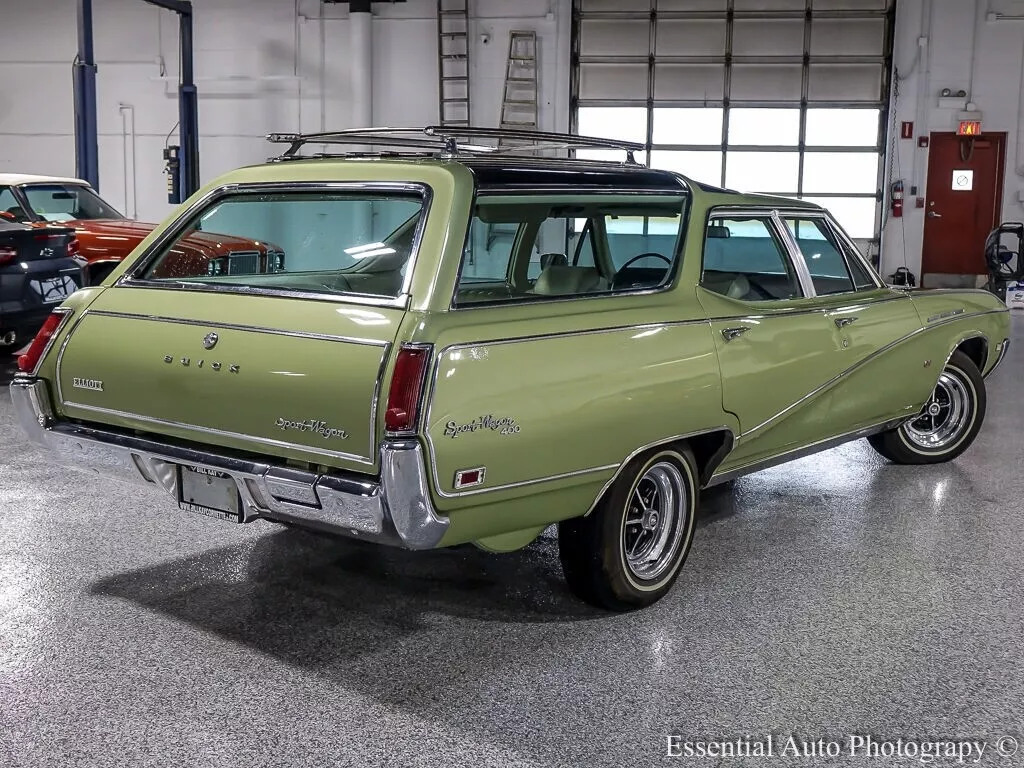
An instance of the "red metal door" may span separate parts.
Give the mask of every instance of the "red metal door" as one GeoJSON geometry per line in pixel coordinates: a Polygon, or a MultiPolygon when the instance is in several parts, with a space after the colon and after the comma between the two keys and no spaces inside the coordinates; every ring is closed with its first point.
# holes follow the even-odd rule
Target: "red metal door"
{"type": "Polygon", "coordinates": [[[922,277],[931,274],[966,275],[981,275],[987,273],[983,253],[986,236],[999,222],[1002,194],[1006,133],[992,133],[974,137],[960,137],[953,133],[931,133],[930,143],[922,263],[922,277]]]}

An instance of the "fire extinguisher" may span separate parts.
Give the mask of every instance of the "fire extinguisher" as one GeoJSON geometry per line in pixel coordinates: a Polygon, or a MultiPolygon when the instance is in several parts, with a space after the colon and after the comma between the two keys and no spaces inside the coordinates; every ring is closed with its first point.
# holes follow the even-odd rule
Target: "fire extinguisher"
{"type": "Polygon", "coordinates": [[[903,201],[904,183],[902,179],[898,179],[891,184],[891,193],[890,197],[892,216],[895,218],[901,218],[903,215],[903,201]]]}

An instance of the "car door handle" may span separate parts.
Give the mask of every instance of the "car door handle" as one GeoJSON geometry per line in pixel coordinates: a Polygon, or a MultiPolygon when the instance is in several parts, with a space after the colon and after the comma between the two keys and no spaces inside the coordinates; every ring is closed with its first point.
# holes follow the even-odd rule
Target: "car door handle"
{"type": "Polygon", "coordinates": [[[726,342],[733,340],[746,333],[749,329],[748,327],[734,327],[723,329],[721,332],[726,342]]]}
{"type": "Polygon", "coordinates": [[[934,211],[929,211],[927,215],[928,215],[929,218],[942,218],[942,214],[938,213],[934,211]]]}
{"type": "Polygon", "coordinates": [[[858,318],[855,316],[847,316],[843,317],[839,317],[834,319],[835,325],[840,329],[853,324],[858,318]]]}

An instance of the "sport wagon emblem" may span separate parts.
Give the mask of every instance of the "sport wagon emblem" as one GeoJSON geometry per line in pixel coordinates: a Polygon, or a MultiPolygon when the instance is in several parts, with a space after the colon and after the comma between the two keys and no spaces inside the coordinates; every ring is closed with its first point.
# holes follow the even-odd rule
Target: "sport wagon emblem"
{"type": "Polygon", "coordinates": [[[219,340],[219,335],[215,332],[211,332],[206,335],[203,340],[203,345],[205,349],[210,350],[216,345],[219,340]]]}

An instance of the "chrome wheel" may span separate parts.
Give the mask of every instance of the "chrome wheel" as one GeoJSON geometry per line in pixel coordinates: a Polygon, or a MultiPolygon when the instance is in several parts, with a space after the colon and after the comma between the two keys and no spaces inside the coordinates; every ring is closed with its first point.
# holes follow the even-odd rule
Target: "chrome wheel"
{"type": "Polygon", "coordinates": [[[947,369],[940,376],[935,390],[917,418],[903,426],[903,431],[909,441],[920,448],[932,451],[941,451],[960,439],[971,422],[973,407],[973,399],[969,390],[969,384],[955,372],[947,369]]]}
{"type": "Polygon", "coordinates": [[[658,579],[674,562],[684,539],[689,505],[688,491],[681,471],[675,464],[662,461],[648,468],[636,484],[629,498],[623,523],[621,543],[625,563],[630,572],[639,579],[650,581],[658,579]]]}

